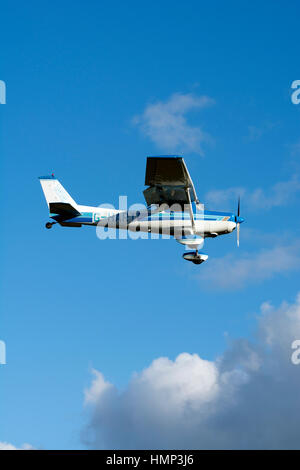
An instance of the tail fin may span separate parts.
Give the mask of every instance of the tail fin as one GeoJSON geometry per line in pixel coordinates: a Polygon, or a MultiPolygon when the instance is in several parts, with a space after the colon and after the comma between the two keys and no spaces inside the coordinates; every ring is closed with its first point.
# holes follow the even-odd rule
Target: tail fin
{"type": "Polygon", "coordinates": [[[77,212],[77,204],[57,179],[53,176],[44,176],[39,178],[50,212],[59,213],[61,212],[59,210],[52,210],[61,206],[66,208],[67,206],[72,209],[73,209],[74,213],[77,212]]]}

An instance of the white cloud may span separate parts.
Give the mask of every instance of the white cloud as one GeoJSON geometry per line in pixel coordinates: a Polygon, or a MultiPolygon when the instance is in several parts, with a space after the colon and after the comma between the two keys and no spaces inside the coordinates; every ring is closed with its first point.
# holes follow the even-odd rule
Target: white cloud
{"type": "Polygon", "coordinates": [[[237,207],[237,202],[239,195],[242,201],[243,207],[245,202],[244,197],[246,190],[242,187],[232,187],[225,189],[211,190],[205,194],[203,201],[207,208],[212,209],[218,209],[222,208],[222,210],[230,210],[235,211],[237,207]]]}
{"type": "Polygon", "coordinates": [[[210,141],[211,139],[208,134],[203,131],[201,127],[197,126],[192,126],[187,122],[186,115],[189,112],[196,109],[201,109],[210,105],[215,101],[206,96],[197,96],[193,94],[174,93],[166,102],[158,101],[148,105],[142,114],[133,118],[133,123],[138,126],[145,136],[149,138],[160,148],[168,152],[194,152],[203,155],[203,143],[210,141]]]}
{"type": "Polygon", "coordinates": [[[299,269],[300,267],[300,241],[287,245],[278,245],[272,248],[263,250],[259,252],[239,254],[237,255],[230,254],[218,259],[210,259],[210,261],[200,273],[198,279],[203,283],[209,286],[217,287],[225,289],[239,289],[250,283],[254,283],[274,277],[275,275],[299,269]]]}
{"type": "Polygon", "coordinates": [[[300,448],[299,431],[300,410],[298,395],[300,384],[300,366],[293,365],[291,361],[291,345],[294,340],[300,338],[300,294],[295,304],[289,305],[285,303],[276,309],[268,303],[262,305],[256,334],[253,342],[243,339],[232,342],[223,356],[214,362],[201,359],[197,354],[182,353],[173,361],[167,358],[156,359],[143,372],[135,374],[125,390],[121,392],[109,384],[103,389],[103,375],[96,375],[94,380],[100,380],[99,394],[95,393],[96,388],[93,382],[93,386],[90,423],[85,433],[85,441],[92,448],[164,448],[168,449],[185,448],[222,448],[226,449],[265,448],[300,448]]]}
{"type": "Polygon", "coordinates": [[[222,190],[212,190],[207,193],[204,198],[204,203],[211,207],[216,206],[216,209],[223,208],[234,210],[237,203],[237,199],[240,194],[244,208],[254,210],[265,210],[283,206],[289,203],[292,199],[300,190],[300,182],[297,176],[293,176],[290,180],[277,183],[268,189],[257,188],[251,191],[241,187],[232,187],[222,190]]]}
{"type": "Polygon", "coordinates": [[[295,176],[290,179],[291,180],[276,183],[269,192],[259,188],[255,190],[245,197],[249,198],[249,203],[254,209],[258,208],[269,209],[281,206],[286,205],[295,194],[300,191],[300,183],[297,177],[295,176]]]}
{"type": "Polygon", "coordinates": [[[259,126],[249,125],[248,128],[248,140],[253,141],[259,140],[264,134],[273,129],[276,125],[276,123],[272,122],[264,122],[259,126]]]}
{"type": "Polygon", "coordinates": [[[29,444],[25,443],[20,447],[19,448],[9,443],[5,442],[0,442],[0,450],[34,450],[34,448],[29,444]]]}
{"type": "Polygon", "coordinates": [[[290,232],[287,227],[283,228],[278,232],[271,231],[267,232],[264,231],[259,228],[254,227],[250,227],[246,225],[242,225],[242,242],[247,241],[247,245],[250,244],[254,244],[257,249],[258,243],[262,243],[265,246],[274,246],[286,244],[289,245],[291,242],[291,236],[290,232]]]}
{"type": "Polygon", "coordinates": [[[88,404],[92,403],[96,403],[99,398],[105,394],[105,392],[109,390],[112,386],[113,385],[107,382],[106,382],[104,378],[102,373],[94,369],[91,370],[92,374],[94,375],[94,379],[90,388],[85,390],[85,403],[88,404]]]}

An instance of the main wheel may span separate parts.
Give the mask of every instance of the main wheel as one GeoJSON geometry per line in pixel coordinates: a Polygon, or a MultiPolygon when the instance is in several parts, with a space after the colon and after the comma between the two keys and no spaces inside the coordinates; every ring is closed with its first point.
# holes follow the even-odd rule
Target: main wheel
{"type": "Polygon", "coordinates": [[[51,229],[53,224],[49,222],[48,221],[45,225],[45,226],[47,229],[51,229]]]}

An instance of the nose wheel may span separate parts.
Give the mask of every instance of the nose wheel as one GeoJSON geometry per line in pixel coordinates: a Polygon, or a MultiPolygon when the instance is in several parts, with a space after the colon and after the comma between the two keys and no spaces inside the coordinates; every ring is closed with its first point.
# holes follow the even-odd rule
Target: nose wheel
{"type": "Polygon", "coordinates": [[[208,259],[208,255],[201,253],[197,252],[199,251],[197,249],[196,251],[184,253],[183,256],[184,259],[188,261],[190,261],[197,265],[199,265],[208,259]]]}

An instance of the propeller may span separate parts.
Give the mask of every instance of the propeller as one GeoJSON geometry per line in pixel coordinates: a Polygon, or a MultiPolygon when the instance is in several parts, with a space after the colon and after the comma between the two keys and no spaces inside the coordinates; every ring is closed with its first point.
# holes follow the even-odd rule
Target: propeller
{"type": "Polygon", "coordinates": [[[239,247],[240,230],[240,223],[238,223],[237,226],[237,246],[239,247]]]}
{"type": "Polygon", "coordinates": [[[244,219],[240,217],[240,196],[238,199],[237,215],[235,217],[235,221],[237,225],[236,224],[237,232],[237,245],[239,248],[240,231],[240,222],[241,224],[244,220],[244,219]]]}

